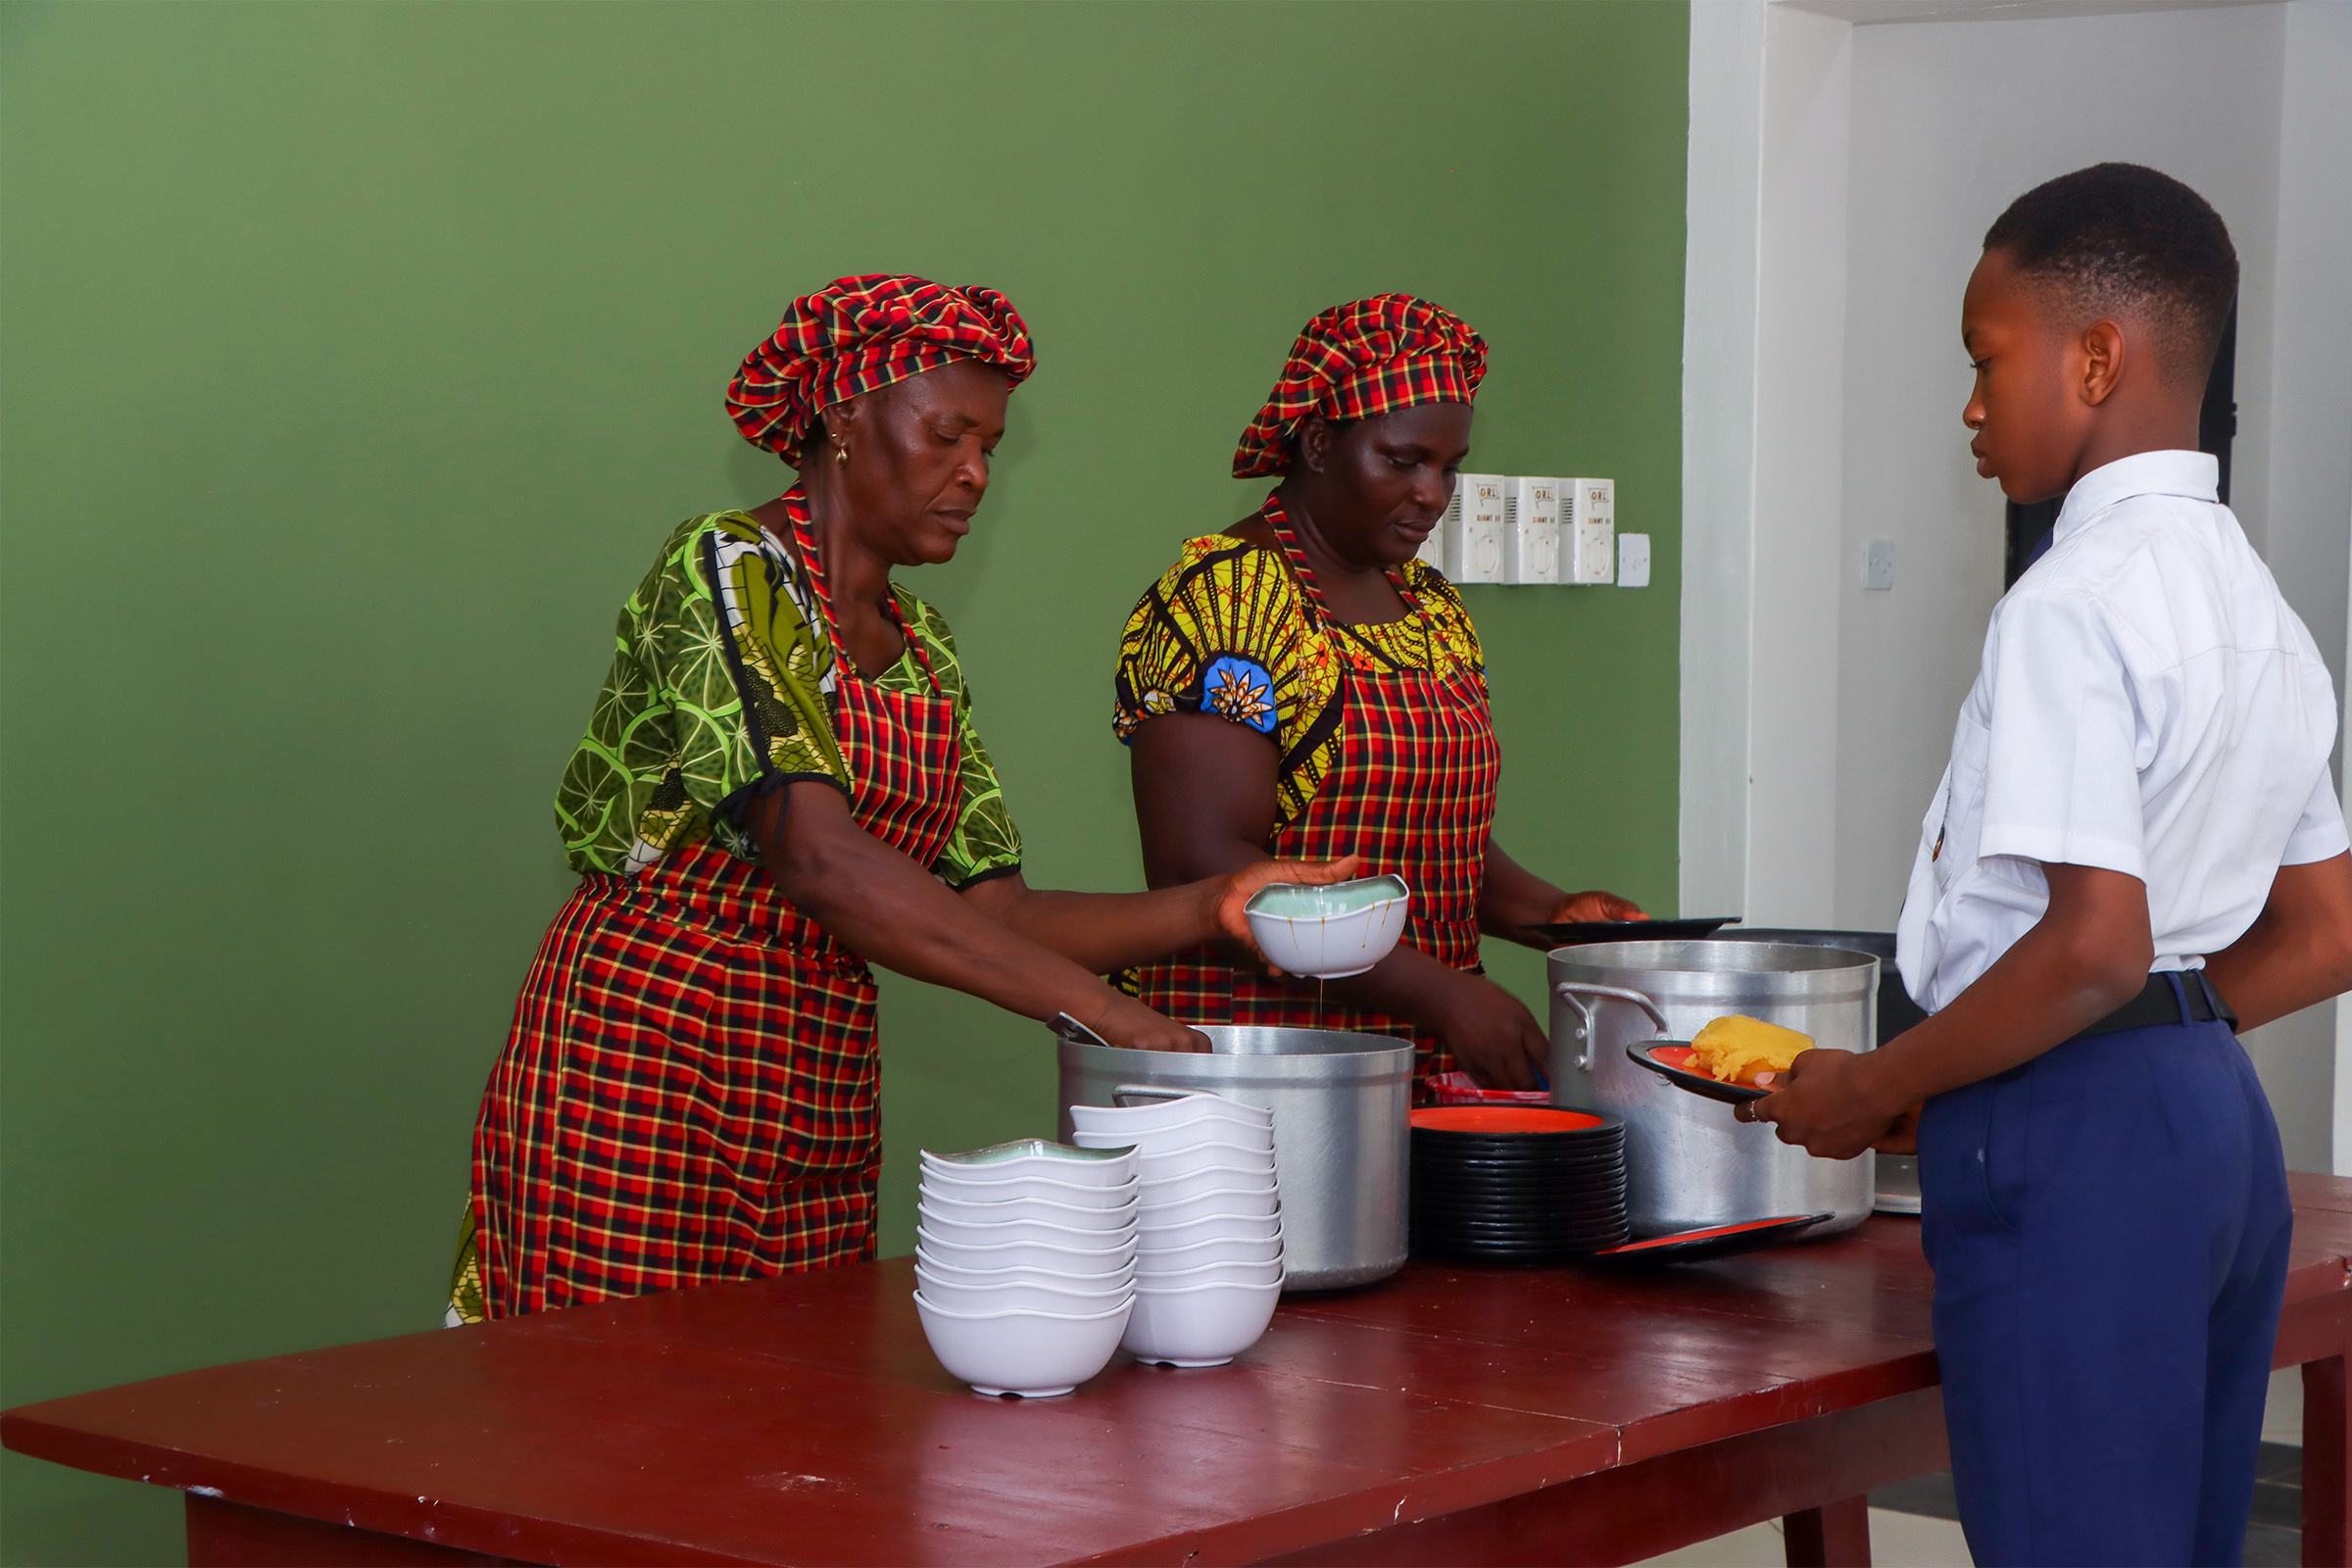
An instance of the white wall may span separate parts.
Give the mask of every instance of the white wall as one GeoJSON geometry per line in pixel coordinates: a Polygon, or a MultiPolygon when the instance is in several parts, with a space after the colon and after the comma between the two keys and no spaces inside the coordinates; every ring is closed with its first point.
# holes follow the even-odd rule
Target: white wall
{"type": "Polygon", "coordinates": [[[1960,296],[1986,228],[2014,197],[2048,178],[2104,160],[2142,163],[2176,175],[2209,198],[2230,226],[2243,271],[2237,381],[2241,422],[2232,497],[2259,518],[2271,379],[2271,305],[2284,5],[2042,19],[1854,26],[1854,49],[1843,513],[1849,562],[1872,537],[1895,542],[1898,580],[1892,592],[1864,592],[1852,567],[1841,573],[1837,859],[1839,919],[1889,930],[1898,912],[1922,815],[1946,758],[1956,710],[1977,670],[1987,614],[2002,591],[2004,504],[1995,483],[1976,477],[1959,416],[1971,383],[1958,336],[1960,296]]]}
{"type": "MultiPolygon", "coordinates": [[[[2002,499],[1973,472],[1959,416],[1969,378],[1956,336],[1960,292],[1985,228],[2011,199],[2044,178],[2108,158],[2151,164],[2199,188],[2230,223],[2242,266],[2232,502],[2330,658],[2346,647],[2346,582],[2352,568],[2352,5],[2340,0],[2165,8],[2021,3],[1929,19],[1863,0],[1695,0],[1692,13],[1690,195],[1685,460],[1689,570],[1685,582],[1683,908],[1743,911],[1752,922],[1892,928],[1925,806],[2002,583],[2002,499]],[[1864,541],[1896,542],[1896,588],[1873,594],[1859,585],[1864,541]]],[[[2332,1054],[2327,1009],[2249,1036],[2297,1168],[2329,1167],[2332,1054]]],[[[2352,1159],[2352,1094],[2342,1114],[2352,1159]]]]}

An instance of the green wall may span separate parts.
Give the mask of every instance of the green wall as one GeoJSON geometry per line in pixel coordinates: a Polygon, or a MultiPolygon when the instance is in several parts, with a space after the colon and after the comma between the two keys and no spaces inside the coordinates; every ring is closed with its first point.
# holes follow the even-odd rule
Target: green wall
{"type": "MultiPolygon", "coordinates": [[[[434,1324],[463,1194],[470,1116],[528,956],[566,886],[549,800],[604,668],[614,609],[677,517],[773,495],[782,472],[735,437],[719,407],[726,376],[790,297],[844,271],[903,270],[1004,287],[1032,321],[1043,368],[1018,395],[989,506],[961,560],[915,579],[956,623],[1039,885],[1138,887],[1123,754],[1108,736],[1109,663],[1122,614],[1185,534],[1217,530],[1255,504],[1225,464],[1299,322],[1323,305],[1388,288],[1421,292],[1465,314],[1493,344],[1473,461],[1487,469],[1616,476],[1622,526],[1652,534],[1658,585],[1645,592],[1473,589],[1508,760],[1501,831],[1519,858],[1572,886],[1610,885],[1664,910],[1674,900],[1678,426],[1687,13],[1673,3],[1094,6],[42,5],[0,9],[4,724],[4,1339],[6,1402],[434,1324]]],[[[911,1152],[1047,1130],[1054,1079],[1043,1031],[956,998],[886,981],[887,1252],[910,1246],[911,1152]]],[[[176,1498],[8,1457],[4,1557],[18,1563],[167,1560],[178,1550],[176,1498]]],[[[1512,953],[1496,968],[1532,998],[1541,960],[1512,953]]]]}

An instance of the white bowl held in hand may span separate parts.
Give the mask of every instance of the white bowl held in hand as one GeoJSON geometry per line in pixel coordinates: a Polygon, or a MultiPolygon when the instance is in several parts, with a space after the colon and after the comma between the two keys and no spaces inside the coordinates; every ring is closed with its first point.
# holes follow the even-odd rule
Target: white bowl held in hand
{"type": "Polygon", "coordinates": [[[1089,1133],[1140,1133],[1174,1127],[1206,1115],[1260,1128],[1271,1127],[1272,1111],[1212,1093],[1198,1092],[1122,1106],[1069,1105],[1074,1130],[1089,1133]]]}
{"type": "Polygon", "coordinates": [[[925,1188],[918,1196],[918,1216],[971,1224],[993,1224],[1018,1220],[1039,1221],[1066,1229],[1085,1232],[1115,1232],[1132,1223],[1142,1185],[1138,1183],[1126,1190],[1126,1198],[1118,1207],[1083,1207],[1034,1200],[1005,1202],[969,1202],[938,1195],[925,1188]]]}
{"type": "Polygon", "coordinates": [[[1405,925],[1410,891],[1404,881],[1391,874],[1321,886],[1271,883],[1251,897],[1245,910],[1253,937],[1269,963],[1293,975],[1327,979],[1361,974],[1393,951],[1405,925]]]}
{"type": "Polygon", "coordinates": [[[1082,1147],[1133,1145],[1140,1165],[1141,1159],[1164,1157],[1203,1146],[1227,1149],[1250,1154],[1271,1154],[1274,1145],[1271,1127],[1257,1128],[1219,1117],[1200,1116],[1163,1128],[1135,1132],[1089,1133],[1082,1130],[1072,1135],[1082,1147]]]}
{"type": "Polygon", "coordinates": [[[1014,1264],[986,1269],[965,1268],[939,1261],[918,1248],[915,1257],[917,1278],[935,1279],[944,1284],[976,1287],[1020,1283],[1046,1286],[1075,1295],[1098,1295],[1125,1291],[1131,1285],[1137,1264],[1132,1261],[1114,1270],[1093,1274],[1077,1274],[1014,1264]]]}
{"type": "MultiPolygon", "coordinates": [[[[924,1299],[947,1310],[985,1315],[1006,1310],[1037,1310],[1068,1315],[1090,1315],[1116,1307],[1134,1294],[1132,1284],[1123,1284],[1112,1290],[1079,1293],[1053,1286],[1016,1282],[983,1285],[954,1284],[920,1265],[916,1266],[917,1289],[924,1299]]],[[[1207,1283],[1206,1278],[1183,1283],[1207,1283]]]]}
{"type": "Polygon", "coordinates": [[[1032,1200],[1074,1207],[1114,1209],[1137,1196],[1134,1176],[1116,1186],[1067,1184],[1041,1176],[1018,1177],[1008,1180],[974,1181],[948,1174],[943,1168],[927,1167],[919,1175],[919,1191],[922,1196],[944,1198],[969,1203],[991,1203],[1032,1200]]]}
{"type": "MultiPolygon", "coordinates": [[[[1131,1265],[1139,1249],[1134,1235],[1122,1236],[1111,1246],[1065,1247],[1049,1243],[1023,1240],[973,1243],[949,1240],[918,1224],[918,1258],[961,1269],[988,1271],[1008,1267],[1037,1268],[1074,1277],[1119,1273],[1131,1265]]],[[[1098,1236],[1089,1236],[1090,1243],[1102,1240],[1098,1236]]]]}
{"type": "Polygon", "coordinates": [[[965,1181],[1013,1181],[1032,1176],[1073,1185],[1115,1186],[1124,1184],[1135,1172],[1115,1150],[1084,1150],[1040,1139],[1024,1139],[966,1152],[943,1154],[922,1151],[919,1156],[923,1171],[939,1170],[965,1181]]]}
{"type": "Polygon", "coordinates": [[[1163,1293],[1139,1291],[1121,1343],[1140,1360],[1163,1362],[1182,1367],[1221,1365],[1256,1342],[1269,1323],[1283,1287],[1277,1283],[1269,1285],[1208,1284],[1163,1293]]]}
{"type": "Polygon", "coordinates": [[[1279,1214],[1257,1215],[1212,1212],[1191,1219],[1138,1226],[1140,1242],[1156,1251],[1168,1251],[1213,1240],[1265,1242],[1279,1239],[1283,1233],[1279,1214]]]}
{"type": "Polygon", "coordinates": [[[1282,1255],[1282,1241],[1278,1220],[1273,1234],[1262,1238],[1216,1236],[1170,1247],[1146,1246],[1137,1253],[1137,1268],[1165,1274],[1211,1263],[1233,1262],[1264,1264],[1279,1261],[1282,1255]]]}
{"type": "Polygon", "coordinates": [[[1134,1291],[1162,1293],[1204,1284],[1280,1285],[1285,1277],[1283,1263],[1276,1261],[1259,1263],[1212,1262],[1178,1271],[1156,1272],[1139,1267],[1133,1286],[1134,1291]]]}
{"type": "Polygon", "coordinates": [[[1064,1394],[1101,1371],[1117,1348],[1133,1306],[1129,1302],[1097,1314],[1076,1315],[1018,1310],[984,1314],[963,1313],[936,1306],[918,1291],[913,1298],[928,1341],[945,1369],[982,1394],[1042,1397],[1064,1394]]]}

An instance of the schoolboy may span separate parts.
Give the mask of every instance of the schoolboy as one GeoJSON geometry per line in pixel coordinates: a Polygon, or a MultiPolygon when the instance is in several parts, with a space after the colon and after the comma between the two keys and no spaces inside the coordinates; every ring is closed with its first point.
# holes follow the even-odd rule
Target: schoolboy
{"type": "Polygon", "coordinates": [[[1962,333],[1977,378],[1965,415],[1979,470],[2019,503],[2065,495],[2051,547],[1996,607],[1945,774],[1926,818],[1897,941],[1903,981],[1934,1016],[1875,1054],[1808,1053],[1752,1110],[1785,1140],[1833,1158],[1916,1142],[1951,1451],[1963,1524],[1978,1564],[2168,1564],[2240,1561],[2291,1221],[2275,1120],[2231,1026],[2251,1027],[2352,988],[2352,858],[2328,768],[2336,708],[2322,658],[2216,491],[2217,462],[2196,450],[2201,394],[2237,283],[2236,259],[2220,217],[2188,187],[2147,168],[2109,163],[2058,178],[2024,195],[1992,225],[1964,298],[1962,333]]]}

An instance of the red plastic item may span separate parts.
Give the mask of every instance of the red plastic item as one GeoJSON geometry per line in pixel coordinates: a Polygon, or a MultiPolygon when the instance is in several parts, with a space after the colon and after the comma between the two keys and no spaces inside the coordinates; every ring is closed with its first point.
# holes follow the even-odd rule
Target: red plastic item
{"type": "Polygon", "coordinates": [[[1468,1073],[1456,1070],[1432,1076],[1425,1082],[1441,1106],[1491,1104],[1545,1106],[1551,1102],[1548,1090],[1518,1091],[1490,1089],[1478,1086],[1468,1073]]]}

